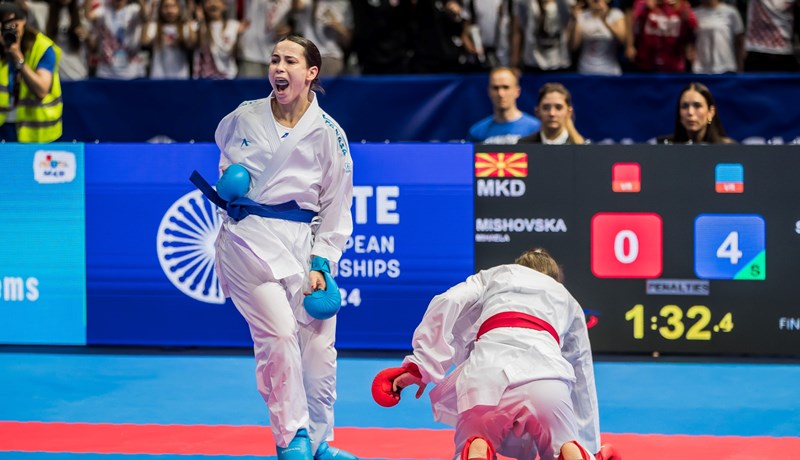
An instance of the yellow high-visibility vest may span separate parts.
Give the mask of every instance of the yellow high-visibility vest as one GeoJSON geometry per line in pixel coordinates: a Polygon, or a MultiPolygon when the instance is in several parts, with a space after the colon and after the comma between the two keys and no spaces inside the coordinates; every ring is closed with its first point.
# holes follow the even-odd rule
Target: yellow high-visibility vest
{"type": "MultiPolygon", "coordinates": [[[[60,138],[62,134],[62,119],[63,105],[58,66],[61,56],[61,50],[53,41],[41,33],[37,33],[32,49],[25,53],[25,62],[30,68],[35,69],[48,47],[52,47],[56,55],[56,65],[53,72],[53,78],[49,94],[41,100],[29,89],[23,78],[18,79],[19,89],[16,107],[16,124],[18,141],[22,143],[45,143],[54,141],[60,138]]],[[[4,59],[0,64],[0,126],[4,123],[11,109],[10,104],[11,97],[9,93],[9,63],[4,59]]]]}

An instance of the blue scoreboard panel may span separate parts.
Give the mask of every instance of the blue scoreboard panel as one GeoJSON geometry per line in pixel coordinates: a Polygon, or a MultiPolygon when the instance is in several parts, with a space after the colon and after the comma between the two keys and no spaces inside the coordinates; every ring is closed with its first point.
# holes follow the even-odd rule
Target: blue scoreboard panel
{"type": "Polygon", "coordinates": [[[518,254],[534,245],[547,248],[562,266],[567,287],[585,309],[594,351],[615,353],[654,352],[680,354],[797,355],[800,348],[800,312],[795,285],[800,269],[800,187],[796,187],[796,171],[800,170],[798,146],[486,146],[476,146],[475,196],[476,270],[513,261],[518,254]],[[477,168],[493,161],[504,168],[477,168]]]}

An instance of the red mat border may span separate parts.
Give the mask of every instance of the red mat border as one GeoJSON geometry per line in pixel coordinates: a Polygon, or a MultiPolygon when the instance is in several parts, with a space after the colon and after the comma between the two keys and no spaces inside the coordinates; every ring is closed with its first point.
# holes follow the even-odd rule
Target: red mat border
{"type": "MultiPolygon", "coordinates": [[[[210,455],[247,456],[276,456],[270,429],[265,426],[124,424],[0,421],[0,451],[62,453],[210,455]]],[[[800,437],[763,437],[615,434],[603,434],[603,442],[613,442],[620,450],[625,460],[705,459],[709,458],[734,460],[755,459],[786,459],[800,451],[800,437]]],[[[336,439],[331,444],[348,450],[363,458],[410,459],[452,458],[452,430],[342,427],[335,430],[336,439]]]]}

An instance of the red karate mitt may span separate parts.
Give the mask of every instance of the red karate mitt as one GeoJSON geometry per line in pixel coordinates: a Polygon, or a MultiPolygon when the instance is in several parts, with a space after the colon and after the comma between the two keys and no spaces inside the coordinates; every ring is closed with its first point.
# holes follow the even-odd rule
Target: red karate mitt
{"type": "Polygon", "coordinates": [[[384,407],[391,407],[397,404],[400,400],[401,387],[396,392],[393,387],[394,380],[407,372],[420,380],[420,390],[417,394],[417,399],[421,396],[424,385],[421,384],[421,375],[418,368],[415,364],[411,363],[402,367],[385,369],[378,373],[374,379],[371,390],[373,398],[376,403],[384,407]]]}

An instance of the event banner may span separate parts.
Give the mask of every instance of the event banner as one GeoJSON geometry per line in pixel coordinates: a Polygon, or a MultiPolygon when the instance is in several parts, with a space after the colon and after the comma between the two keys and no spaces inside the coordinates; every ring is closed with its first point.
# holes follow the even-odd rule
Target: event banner
{"type": "Polygon", "coordinates": [[[432,297],[444,291],[473,273],[472,144],[351,144],[354,163],[355,185],[353,205],[354,231],[340,263],[338,280],[345,304],[338,316],[337,346],[344,348],[353,348],[402,350],[410,348],[412,335],[432,297]]]}
{"type": "MultiPolygon", "coordinates": [[[[187,180],[195,169],[213,184],[218,176],[218,150],[214,144],[103,144],[87,146],[87,243],[88,343],[172,346],[251,346],[249,330],[230,300],[223,297],[214,269],[214,242],[221,222],[214,206],[187,180]]],[[[353,232],[337,271],[343,306],[338,318],[337,345],[342,348],[403,349],[410,347],[411,335],[431,297],[472,274],[474,254],[472,240],[472,145],[392,144],[353,144],[352,151],[354,166],[353,232]]]]}
{"type": "Polygon", "coordinates": [[[55,144],[43,145],[3,144],[0,148],[5,170],[4,179],[0,184],[0,312],[0,344],[18,344],[84,345],[86,337],[84,227],[84,144],[55,144]]]}
{"type": "Polygon", "coordinates": [[[475,155],[475,210],[476,270],[509,262],[525,249],[535,246],[546,247],[562,266],[567,286],[585,310],[595,352],[660,352],[702,354],[795,355],[800,347],[800,313],[794,281],[800,271],[800,190],[796,185],[796,173],[800,167],[796,146],[651,146],[647,148],[616,146],[513,146],[478,146],[475,155]]]}

